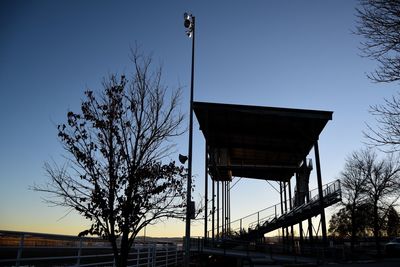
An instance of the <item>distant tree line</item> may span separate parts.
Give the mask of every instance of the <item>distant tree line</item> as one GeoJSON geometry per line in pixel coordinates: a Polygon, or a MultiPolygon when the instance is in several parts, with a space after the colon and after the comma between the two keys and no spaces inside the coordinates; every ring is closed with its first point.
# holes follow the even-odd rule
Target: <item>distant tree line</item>
{"type": "Polygon", "coordinates": [[[340,175],[342,190],[342,196],[341,209],[335,214],[332,217],[329,224],[329,233],[334,236],[351,239],[351,249],[354,250],[355,243],[359,237],[363,237],[374,236],[378,252],[380,253],[380,248],[379,244],[381,236],[390,236],[392,237],[400,235],[400,222],[399,215],[395,208],[396,203],[400,196],[400,159],[393,154],[389,154],[381,160],[373,149],[363,149],[352,153],[347,159],[343,170],[340,175]]]}

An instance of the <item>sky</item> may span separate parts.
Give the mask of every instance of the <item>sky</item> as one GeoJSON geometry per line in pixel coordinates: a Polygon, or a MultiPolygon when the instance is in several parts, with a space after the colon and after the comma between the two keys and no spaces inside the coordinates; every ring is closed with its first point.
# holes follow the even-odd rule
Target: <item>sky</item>
{"type": "MultiPolygon", "coordinates": [[[[65,122],[67,110],[78,111],[85,90],[101,90],[102,79],[112,73],[130,73],[133,67],[129,59],[129,49],[138,43],[144,53],[152,55],[155,63],[163,66],[164,83],[171,89],[183,86],[181,109],[187,113],[189,108],[189,96],[191,53],[191,40],[187,38],[183,24],[183,12],[191,12],[196,18],[195,83],[194,99],[198,101],[334,111],[333,118],[321,134],[319,144],[323,183],[328,183],[338,178],[346,157],[352,152],[365,146],[364,132],[366,123],[374,125],[374,119],[368,112],[370,105],[379,104],[397,92],[397,84],[374,84],[365,75],[376,67],[376,62],[360,56],[360,37],[354,34],[356,1],[339,0],[331,1],[210,1],[173,0],[169,1],[17,1],[0,1],[0,171],[0,230],[27,231],[76,235],[90,224],[73,212],[67,215],[62,207],[50,207],[42,201],[45,195],[29,190],[35,184],[43,184],[48,180],[43,167],[45,162],[62,161],[65,154],[57,137],[56,125],[65,122]]],[[[279,202],[279,194],[265,181],[241,179],[231,191],[231,214],[232,220],[279,202]]],[[[198,203],[204,192],[204,139],[195,119],[193,158],[193,173],[195,177],[194,199],[198,203]]],[[[147,236],[183,236],[185,231],[183,221],[167,221],[147,229],[147,236]]],[[[176,153],[186,154],[188,138],[187,133],[177,139],[176,153]]],[[[198,220],[192,224],[192,236],[202,236],[203,222],[198,220]]],[[[315,171],[311,175],[310,188],[317,187],[315,171]]]]}

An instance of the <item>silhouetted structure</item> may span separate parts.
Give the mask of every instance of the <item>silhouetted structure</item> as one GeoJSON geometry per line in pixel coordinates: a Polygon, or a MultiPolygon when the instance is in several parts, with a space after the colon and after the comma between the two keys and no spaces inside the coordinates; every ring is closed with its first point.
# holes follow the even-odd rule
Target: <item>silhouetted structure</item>
{"type": "MultiPolygon", "coordinates": [[[[299,223],[301,239],[303,238],[302,221],[309,220],[309,238],[312,239],[312,226],[311,217],[320,215],[323,241],[326,245],[327,235],[324,208],[340,200],[340,184],[336,183],[323,190],[318,144],[318,138],[328,121],[332,119],[332,111],[323,111],[238,105],[195,102],[193,107],[206,141],[206,171],[211,176],[212,182],[211,237],[207,233],[207,212],[205,216],[205,237],[209,237],[213,240],[221,237],[232,236],[230,209],[230,183],[233,177],[238,177],[278,181],[281,186],[280,194],[281,198],[281,216],[277,217],[277,207],[275,207],[275,218],[261,221],[259,217],[257,225],[245,232],[240,219],[240,238],[247,239],[258,239],[268,232],[282,227],[283,239],[289,240],[288,226],[291,226],[291,234],[293,243],[293,225],[299,223]],[[313,167],[311,161],[307,162],[306,157],[314,147],[318,186],[318,196],[310,200],[308,185],[310,173],[313,167]],[[296,175],[297,184],[293,200],[291,194],[291,178],[296,175]]],[[[207,185],[208,175],[206,172],[206,202],[208,197],[207,185]]]]}

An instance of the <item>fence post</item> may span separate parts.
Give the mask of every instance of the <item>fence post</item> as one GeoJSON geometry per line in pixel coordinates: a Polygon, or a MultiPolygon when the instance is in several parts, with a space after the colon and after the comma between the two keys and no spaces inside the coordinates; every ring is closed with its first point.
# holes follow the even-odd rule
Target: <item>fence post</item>
{"type": "Polygon", "coordinates": [[[155,267],[156,267],[157,254],[156,245],[157,244],[153,244],[152,262],[152,266],[155,267]]]}
{"type": "Polygon", "coordinates": [[[17,256],[16,263],[16,267],[19,267],[20,266],[20,262],[22,255],[23,248],[24,244],[25,234],[22,234],[19,245],[17,256]]]}
{"type": "Polygon", "coordinates": [[[79,242],[79,246],[78,250],[77,261],[76,265],[79,267],[80,265],[81,256],[82,244],[82,237],[80,237],[79,242]]]}
{"type": "Polygon", "coordinates": [[[149,245],[147,248],[147,266],[150,266],[150,257],[151,253],[150,250],[151,252],[149,245]]]}
{"type": "Polygon", "coordinates": [[[178,261],[178,252],[177,245],[175,245],[175,267],[177,265],[178,261]]]}
{"type": "Polygon", "coordinates": [[[137,247],[136,250],[137,258],[137,262],[136,266],[139,266],[140,254],[139,247],[137,247]]]}
{"type": "Polygon", "coordinates": [[[166,253],[165,251],[166,255],[166,266],[168,266],[168,244],[166,244],[166,253]]]}

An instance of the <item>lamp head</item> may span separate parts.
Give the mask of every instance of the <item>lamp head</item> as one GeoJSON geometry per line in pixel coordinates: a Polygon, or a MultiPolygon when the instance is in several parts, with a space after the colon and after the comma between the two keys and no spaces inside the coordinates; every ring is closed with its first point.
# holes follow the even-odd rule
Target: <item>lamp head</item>
{"type": "Polygon", "coordinates": [[[190,28],[192,22],[191,21],[191,17],[188,13],[184,13],[184,24],[185,28],[188,28],[189,30],[189,26],[190,28]]]}
{"type": "Polygon", "coordinates": [[[191,14],[185,13],[184,14],[184,26],[187,30],[186,29],[186,34],[190,37],[192,37],[192,34],[194,30],[194,18],[191,14]]]}
{"type": "Polygon", "coordinates": [[[181,164],[186,164],[184,163],[188,160],[188,156],[186,156],[179,154],[179,160],[181,164]]]}

